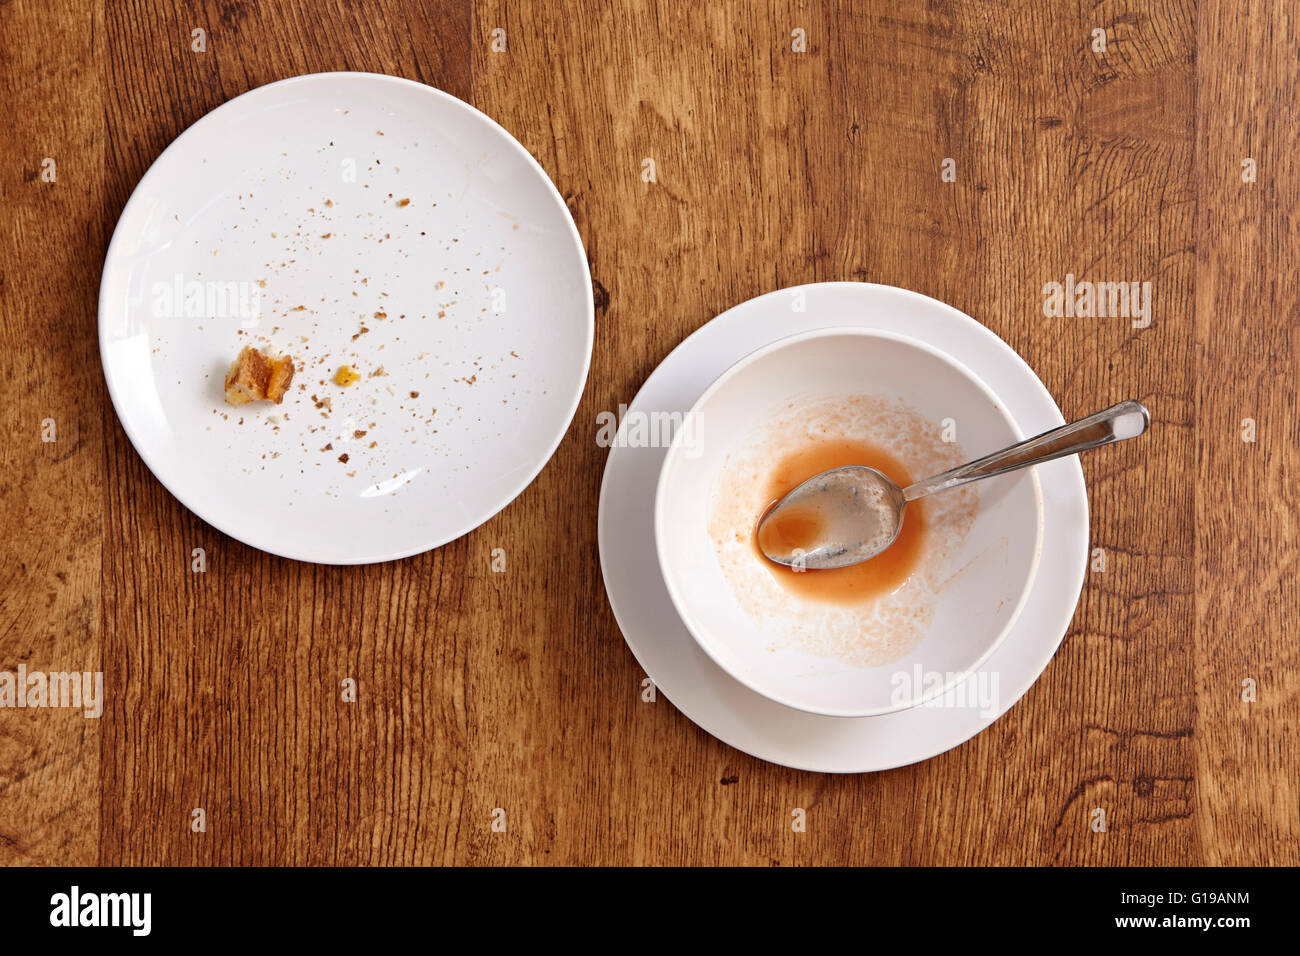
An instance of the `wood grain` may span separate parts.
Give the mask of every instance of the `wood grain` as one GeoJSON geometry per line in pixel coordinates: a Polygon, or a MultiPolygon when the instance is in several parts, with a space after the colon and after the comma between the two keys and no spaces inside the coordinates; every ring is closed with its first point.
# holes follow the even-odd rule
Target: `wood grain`
{"type": "Polygon", "coordinates": [[[1200,372],[1194,416],[1196,449],[1195,702],[1197,719],[1195,823],[1207,863],[1296,864],[1300,834],[1300,648],[1295,640],[1300,522],[1298,369],[1300,357],[1300,283],[1292,266],[1300,252],[1300,215],[1295,198],[1300,169],[1295,152],[1300,139],[1289,104],[1300,87],[1296,26],[1280,4],[1252,4],[1250,20],[1241,24],[1236,5],[1223,3],[1203,10],[1198,32],[1197,237],[1196,341],[1200,372]],[[1242,684],[1248,679],[1258,684],[1257,701],[1244,704],[1242,684]],[[1254,159],[1258,170],[1255,182],[1243,182],[1243,160],[1254,159]],[[1248,418],[1258,429],[1253,441],[1246,441],[1248,418]]]}
{"type": "MultiPolygon", "coordinates": [[[[96,671],[102,669],[105,477],[104,409],[108,401],[98,358],[96,324],[98,273],[111,228],[111,215],[102,209],[106,132],[101,111],[95,109],[102,65],[103,14],[95,7],[68,8],[54,17],[41,5],[10,4],[0,8],[0,86],[5,117],[0,124],[0,189],[3,224],[0,232],[0,375],[5,384],[0,409],[0,525],[5,535],[0,569],[0,669],[15,673],[20,663],[35,671],[96,671]],[[40,43],[23,43],[18,37],[42,37],[40,43]]],[[[0,710],[0,863],[95,862],[100,838],[100,756],[105,724],[72,710],[0,710]]]]}
{"type": "Polygon", "coordinates": [[[136,864],[1014,863],[1151,864],[1300,863],[1300,654],[1297,650],[1297,285],[1296,36],[1284,4],[1156,0],[1140,9],[972,2],[560,3],[13,3],[0,6],[4,227],[0,242],[4,561],[0,568],[0,667],[104,669],[109,703],[98,721],[58,712],[0,710],[0,862],[136,864]],[[597,413],[618,408],[680,339],[734,303],[781,286],[839,278],[898,284],[950,302],[997,332],[1034,366],[1068,418],[1129,396],[1147,401],[1156,419],[1149,439],[1083,460],[1104,572],[1090,572],[1072,628],[1043,677],[1011,712],[969,743],[920,765],[854,778],[809,774],[765,764],[715,741],[662,699],[650,704],[602,593],[594,516],[606,451],[595,442],[597,413]],[[143,467],[108,404],[94,341],[99,268],[115,220],[144,169],[182,129],[227,99],[276,78],[331,69],[375,70],[420,80],[462,97],[510,129],[555,180],[583,235],[595,282],[597,331],[590,382],[574,423],[551,463],[517,501],[478,530],[433,553],[366,569],[317,567],[270,557],[226,538],[180,506],[143,467]],[[1069,274],[1085,280],[1152,282],[1152,321],[1045,317],[1042,286],[1069,274]],[[359,681],[357,704],[338,701],[343,678],[359,681]],[[208,552],[207,574],[189,571],[195,547],[208,552]],[[794,807],[808,811],[807,833],[789,830],[794,807]],[[194,807],[208,812],[207,833],[190,832],[194,807]],[[207,30],[207,53],[191,51],[192,29],[207,30]],[[40,178],[44,157],[57,159],[57,182],[40,178]],[[506,810],[507,832],[492,832],[494,808],[506,810]],[[46,418],[57,422],[57,442],[40,441],[46,418]],[[1244,158],[1257,161],[1257,180],[1242,182],[1244,158]],[[507,571],[491,572],[494,548],[504,549],[507,571]],[[1106,810],[1106,832],[1089,827],[1095,808],[1106,810]]]}

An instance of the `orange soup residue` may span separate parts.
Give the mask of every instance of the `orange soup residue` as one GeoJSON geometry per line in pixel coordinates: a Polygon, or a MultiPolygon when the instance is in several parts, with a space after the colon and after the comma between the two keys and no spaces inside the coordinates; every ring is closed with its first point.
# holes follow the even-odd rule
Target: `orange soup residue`
{"type": "MultiPolygon", "coordinates": [[[[855,604],[884,593],[892,593],[909,578],[920,560],[926,529],[924,506],[920,501],[908,504],[899,536],[887,550],[865,562],[839,569],[798,571],[767,560],[758,544],[757,519],[750,541],[756,555],[786,590],[824,603],[855,604]]],[[[780,458],[769,476],[765,497],[770,503],[768,509],[802,482],[826,470],[851,465],[874,467],[904,488],[914,480],[896,458],[868,444],[848,438],[819,439],[780,458]]],[[[790,549],[807,546],[818,539],[821,529],[821,516],[811,510],[806,514],[797,512],[764,530],[770,544],[774,538],[790,549]]]]}

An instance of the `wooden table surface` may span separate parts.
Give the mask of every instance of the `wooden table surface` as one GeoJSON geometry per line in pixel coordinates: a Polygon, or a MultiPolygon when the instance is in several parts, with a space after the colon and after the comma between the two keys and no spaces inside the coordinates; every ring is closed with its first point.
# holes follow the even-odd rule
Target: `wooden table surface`
{"type": "Polygon", "coordinates": [[[1300,64],[1295,11],[1285,3],[1166,0],[1128,6],[1020,2],[524,3],[7,2],[0,6],[2,348],[0,669],[103,670],[108,703],[98,721],[59,710],[0,710],[0,862],[110,864],[812,864],[1255,864],[1300,862],[1300,652],[1296,630],[1300,479],[1297,415],[1300,64]],[[641,701],[641,674],[610,613],[599,572],[595,514],[606,450],[596,443],[596,414],[619,407],[681,338],[730,306],[771,289],[820,280],[865,280],[910,288],[950,303],[1000,334],[1038,373],[1068,418],[1136,396],[1155,416],[1148,438],[1083,460],[1104,572],[1090,572],[1071,628],[1042,678],[1006,716],[968,743],[920,765],[864,776],[817,775],[763,763],[712,739],[664,700],[641,701]],[[519,499],[477,531],[431,554],[366,568],[316,567],[270,556],[225,537],[182,507],[149,473],[126,438],[108,401],[96,344],[100,268],[115,221],[144,170],[183,128],[242,91],[294,74],[343,69],[394,73],[450,91],[499,121],[540,161],[567,201],[589,252],[597,305],[592,373],[575,421],[551,463],[519,499]],[[1045,317],[1043,286],[1065,278],[1152,282],[1152,319],[1045,317]],[[340,703],[342,677],[359,679],[359,701],[340,703]],[[208,551],[207,573],[190,570],[194,547],[208,551]],[[492,574],[492,549],[505,549],[509,570],[492,574]],[[193,808],[206,810],[207,832],[192,832],[193,808]],[[806,810],[806,831],[792,832],[791,809],[806,810]],[[642,181],[642,159],[655,159],[657,182],[642,181]]]}

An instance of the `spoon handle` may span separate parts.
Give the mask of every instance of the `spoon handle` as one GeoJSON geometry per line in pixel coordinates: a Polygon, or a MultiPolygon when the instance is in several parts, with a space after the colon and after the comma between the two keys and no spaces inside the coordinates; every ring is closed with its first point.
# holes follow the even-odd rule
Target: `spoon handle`
{"type": "Polygon", "coordinates": [[[995,476],[1141,435],[1147,428],[1150,418],[1148,410],[1137,400],[1127,400],[1102,411],[1028,439],[984,457],[915,483],[903,490],[904,500],[910,501],[971,482],[995,476]]]}

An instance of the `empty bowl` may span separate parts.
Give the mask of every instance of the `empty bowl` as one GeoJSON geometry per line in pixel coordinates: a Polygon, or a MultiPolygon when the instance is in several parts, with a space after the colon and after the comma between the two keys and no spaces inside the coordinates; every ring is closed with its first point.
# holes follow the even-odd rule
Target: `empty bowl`
{"type": "Polygon", "coordinates": [[[907,560],[846,598],[840,587],[821,588],[828,572],[808,571],[796,580],[761,557],[752,536],[778,477],[800,479],[797,463],[831,460],[807,449],[877,449],[895,481],[918,480],[1025,438],[988,386],[937,346],[897,334],[853,328],[832,328],[794,335],[754,352],[728,369],[701,395],[677,429],[662,466],[654,503],[656,547],[667,590],[689,632],[714,662],[754,691],[793,708],[829,716],[866,717],[953,698],[962,682],[995,650],[1016,619],[1033,583],[1040,550],[1042,511],[1036,470],[1030,469],[945,492],[908,507],[916,531],[907,560]]]}

